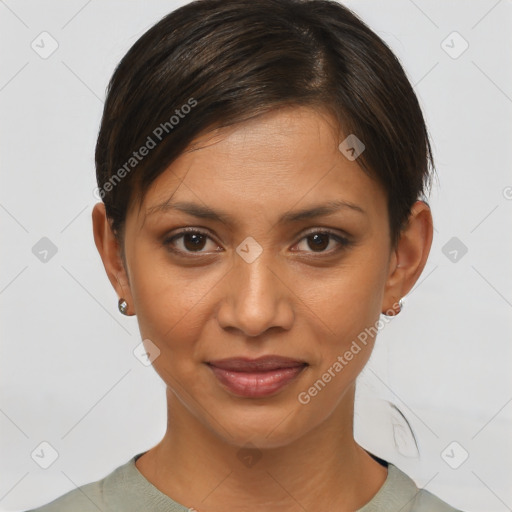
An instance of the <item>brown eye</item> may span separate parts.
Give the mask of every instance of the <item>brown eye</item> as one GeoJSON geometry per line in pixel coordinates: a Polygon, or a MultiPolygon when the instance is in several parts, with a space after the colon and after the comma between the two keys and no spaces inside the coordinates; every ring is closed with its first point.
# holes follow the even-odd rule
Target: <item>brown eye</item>
{"type": "Polygon", "coordinates": [[[182,235],[183,239],[183,244],[187,251],[188,250],[194,251],[199,250],[199,251],[204,247],[206,239],[205,235],[197,233],[186,233],[182,235]]]}
{"type": "Polygon", "coordinates": [[[305,252],[322,253],[330,253],[335,252],[349,246],[351,242],[346,238],[328,231],[317,231],[307,234],[301,241],[305,241],[306,248],[305,252]],[[333,241],[335,247],[329,250],[326,250],[333,241]]]}
{"type": "MultiPolygon", "coordinates": [[[[207,241],[211,239],[208,234],[196,229],[191,229],[189,230],[184,230],[163,241],[164,245],[174,252],[182,254],[189,254],[194,253],[203,254],[212,251],[203,251],[203,250],[207,244],[207,241]]],[[[215,246],[212,250],[219,246],[215,246]]]]}
{"type": "Polygon", "coordinates": [[[328,247],[331,236],[325,233],[316,233],[307,237],[309,247],[315,250],[323,251],[328,247]]]}

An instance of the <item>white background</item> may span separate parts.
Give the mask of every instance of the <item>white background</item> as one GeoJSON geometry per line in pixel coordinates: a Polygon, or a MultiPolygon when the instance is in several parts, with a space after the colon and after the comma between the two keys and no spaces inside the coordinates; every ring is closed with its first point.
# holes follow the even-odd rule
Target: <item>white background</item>
{"type": "MultiPolygon", "coordinates": [[[[183,1],[37,1],[7,0],[0,2],[1,62],[0,66],[1,152],[0,222],[2,235],[0,277],[1,337],[0,378],[0,511],[19,511],[41,505],[80,485],[100,479],[133,456],[154,446],[165,433],[165,387],[152,368],[143,366],[131,352],[141,342],[135,317],[123,317],[117,310],[117,298],[109,283],[92,238],[91,215],[96,184],[93,156],[107,82],[119,60],[142,33],[183,1]],[[42,469],[30,455],[45,440],[60,454],[48,469],[42,469]],[[46,30],[60,45],[48,59],[41,58],[30,46],[46,30]],[[45,236],[57,247],[57,253],[44,264],[32,253],[32,247],[45,236]]],[[[360,378],[356,416],[356,439],[369,450],[399,466],[421,486],[466,512],[499,512],[512,510],[512,388],[510,375],[512,367],[512,207],[511,136],[512,86],[511,1],[376,0],[347,2],[393,49],[403,64],[421,102],[431,135],[439,178],[430,197],[435,226],[433,245],[427,265],[416,286],[406,298],[403,312],[382,328],[373,357],[360,378]],[[394,402],[406,416],[419,442],[419,457],[411,447],[411,438],[387,402],[394,402]],[[454,236],[467,247],[467,253],[453,261],[442,250],[454,236]],[[453,466],[467,452],[470,456],[455,470],[440,455],[455,440],[447,452],[453,466]],[[470,46],[459,57],[464,41],[451,33],[456,30],[470,46]]]]}

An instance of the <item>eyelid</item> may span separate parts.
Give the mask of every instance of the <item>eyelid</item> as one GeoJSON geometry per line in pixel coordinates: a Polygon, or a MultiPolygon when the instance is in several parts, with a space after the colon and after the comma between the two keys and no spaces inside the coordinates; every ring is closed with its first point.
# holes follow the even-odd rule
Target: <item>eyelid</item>
{"type": "Polygon", "coordinates": [[[301,233],[301,239],[310,235],[318,233],[325,234],[329,234],[333,236],[350,242],[352,237],[348,233],[344,231],[339,229],[335,230],[331,228],[323,227],[316,227],[318,228],[313,228],[308,231],[301,233]]]}

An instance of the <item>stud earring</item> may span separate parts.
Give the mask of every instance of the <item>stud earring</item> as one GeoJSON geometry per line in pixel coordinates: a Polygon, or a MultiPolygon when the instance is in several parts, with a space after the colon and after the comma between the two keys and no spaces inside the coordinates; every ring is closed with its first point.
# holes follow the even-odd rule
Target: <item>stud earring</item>
{"type": "Polygon", "coordinates": [[[398,311],[394,311],[394,309],[392,308],[388,309],[387,311],[382,313],[383,314],[386,316],[395,316],[399,314],[402,311],[404,303],[403,298],[401,298],[400,300],[399,298],[398,304],[399,308],[398,311]],[[393,311],[393,314],[387,314],[392,311],[393,311]]]}
{"type": "Polygon", "coordinates": [[[118,302],[118,308],[119,310],[122,314],[127,315],[128,305],[128,304],[125,299],[121,298],[120,298],[118,302]]]}

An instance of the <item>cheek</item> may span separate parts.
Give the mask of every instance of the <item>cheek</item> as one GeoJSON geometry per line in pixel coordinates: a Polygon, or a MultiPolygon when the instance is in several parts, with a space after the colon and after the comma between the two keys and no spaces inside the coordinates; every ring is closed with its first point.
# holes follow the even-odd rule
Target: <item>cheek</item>
{"type": "Polygon", "coordinates": [[[198,317],[201,313],[208,290],[214,284],[213,280],[199,274],[195,268],[195,274],[191,269],[185,270],[167,262],[160,255],[156,256],[141,251],[133,258],[131,290],[140,331],[142,336],[150,339],[159,346],[171,346],[175,340],[182,340],[184,344],[189,345],[195,334],[194,326],[198,326],[198,317]]]}
{"type": "Polygon", "coordinates": [[[322,285],[318,299],[319,303],[316,308],[335,339],[337,339],[339,344],[355,337],[364,329],[375,323],[380,314],[384,284],[384,276],[382,262],[365,262],[361,256],[359,261],[343,268],[322,285]]]}
{"type": "Polygon", "coordinates": [[[309,374],[298,393],[296,398],[299,403],[307,407],[311,407],[310,414],[318,418],[328,415],[336,408],[367,363],[371,355],[377,332],[377,322],[380,316],[375,313],[374,300],[360,290],[356,301],[343,297],[333,305],[337,301],[325,302],[324,314],[330,329],[325,331],[323,336],[316,336],[317,345],[315,361],[309,368],[309,374]]]}
{"type": "Polygon", "coordinates": [[[383,274],[381,262],[365,260],[361,258],[358,263],[346,267],[321,287],[322,291],[314,308],[324,325],[323,335],[315,337],[317,341],[316,363],[311,369],[308,385],[314,388],[302,389],[310,396],[322,395],[324,400],[337,401],[345,389],[358,376],[370,357],[378,330],[383,289],[383,274]]]}

